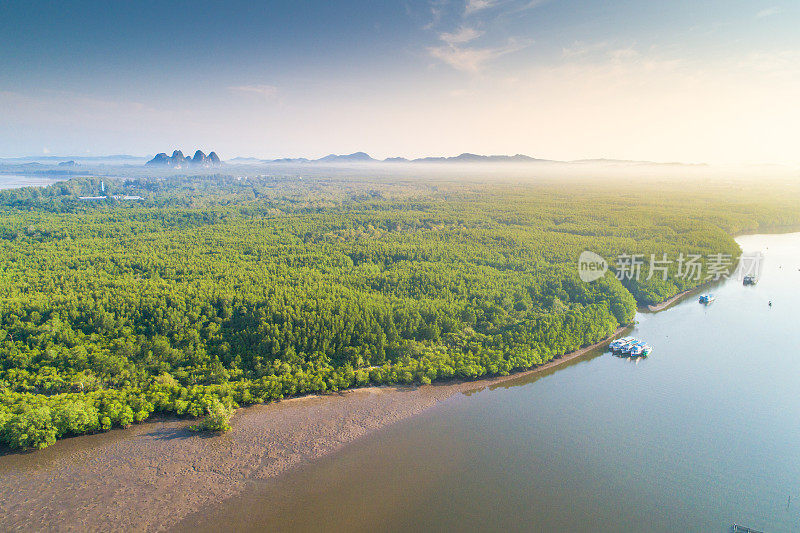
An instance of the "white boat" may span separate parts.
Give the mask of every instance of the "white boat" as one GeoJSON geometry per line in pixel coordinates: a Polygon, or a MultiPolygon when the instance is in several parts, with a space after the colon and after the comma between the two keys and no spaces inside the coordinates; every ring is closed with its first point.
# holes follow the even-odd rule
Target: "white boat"
{"type": "Polygon", "coordinates": [[[620,342],[611,350],[617,353],[622,353],[629,346],[638,340],[632,337],[628,337],[624,339],[620,339],[620,342]]]}
{"type": "Polygon", "coordinates": [[[634,349],[640,346],[644,346],[645,344],[644,342],[639,340],[640,339],[634,339],[634,340],[623,348],[622,351],[623,354],[630,355],[634,349]]]}
{"type": "Polygon", "coordinates": [[[626,337],[624,338],[616,339],[609,344],[609,349],[612,351],[616,351],[620,349],[625,345],[632,341],[634,339],[631,337],[626,337]]]}

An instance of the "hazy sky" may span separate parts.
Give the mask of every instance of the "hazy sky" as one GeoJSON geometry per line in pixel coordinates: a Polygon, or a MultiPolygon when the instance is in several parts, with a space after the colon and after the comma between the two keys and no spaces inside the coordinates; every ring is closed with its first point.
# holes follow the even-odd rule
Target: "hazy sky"
{"type": "Polygon", "coordinates": [[[0,156],[43,154],[151,154],[176,148],[215,150],[222,156],[315,156],[364,150],[376,157],[457,154],[461,152],[523,154],[553,159],[614,158],[723,163],[762,162],[800,164],[800,2],[773,0],[553,1],[521,0],[295,1],[51,2],[6,0],[0,3],[0,156]]]}

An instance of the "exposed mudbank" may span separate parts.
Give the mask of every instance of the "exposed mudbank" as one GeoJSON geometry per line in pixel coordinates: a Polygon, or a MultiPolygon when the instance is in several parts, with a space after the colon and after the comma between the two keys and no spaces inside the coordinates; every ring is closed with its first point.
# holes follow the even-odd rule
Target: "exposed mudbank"
{"type": "Polygon", "coordinates": [[[39,452],[0,456],[0,529],[46,530],[163,530],[205,507],[220,502],[244,489],[248,481],[274,477],[299,464],[332,452],[372,431],[417,414],[454,395],[550,369],[586,354],[606,341],[563,356],[533,370],[508,376],[469,382],[453,382],[423,386],[370,387],[321,396],[311,396],[240,409],[232,419],[233,431],[220,436],[201,435],[188,429],[192,421],[165,419],[107,433],[67,439],[39,452]]]}

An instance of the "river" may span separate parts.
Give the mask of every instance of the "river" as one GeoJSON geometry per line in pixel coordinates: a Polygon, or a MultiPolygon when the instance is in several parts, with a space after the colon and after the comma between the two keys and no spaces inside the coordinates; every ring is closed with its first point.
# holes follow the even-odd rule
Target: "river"
{"type": "Polygon", "coordinates": [[[4,174],[0,173],[0,190],[5,189],[11,189],[32,186],[44,187],[63,180],[69,179],[69,176],[62,177],[60,176],[45,176],[33,175],[11,174],[4,174]]]}
{"type": "Polygon", "coordinates": [[[800,297],[800,234],[742,236],[737,240],[745,251],[763,251],[765,268],[758,286],[745,288],[739,280],[729,280],[714,289],[718,300],[706,307],[693,296],[657,314],[639,313],[632,334],[647,340],[656,349],[649,358],[635,362],[598,350],[554,372],[532,375],[450,398],[418,416],[393,424],[335,452],[274,479],[251,483],[245,492],[183,520],[177,530],[304,531],[512,530],[517,531],[728,531],[735,522],[763,531],[800,531],[800,331],[797,308],[800,297]]]}

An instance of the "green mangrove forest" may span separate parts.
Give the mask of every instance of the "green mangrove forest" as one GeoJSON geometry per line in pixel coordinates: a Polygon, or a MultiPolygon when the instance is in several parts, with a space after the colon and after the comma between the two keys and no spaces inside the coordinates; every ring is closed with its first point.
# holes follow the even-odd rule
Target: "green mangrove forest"
{"type": "Polygon", "coordinates": [[[602,339],[633,320],[638,305],[657,303],[705,281],[683,277],[673,264],[664,275],[649,276],[647,263],[638,279],[614,276],[614,258],[623,253],[675,257],[682,254],[739,256],[734,234],[800,223],[800,189],[787,185],[766,194],[757,184],[719,181],[702,186],[666,181],[602,183],[547,180],[522,183],[327,178],[307,179],[217,176],[104,179],[107,199],[81,201],[80,195],[97,195],[101,178],[77,178],[47,187],[0,191],[0,442],[8,448],[43,448],[64,437],[128,426],[160,413],[194,417],[223,413],[235,407],[299,395],[381,384],[426,384],[439,380],[476,378],[525,370],[602,339]],[[607,257],[612,271],[590,284],[578,279],[577,258],[586,249],[607,257]]]}

